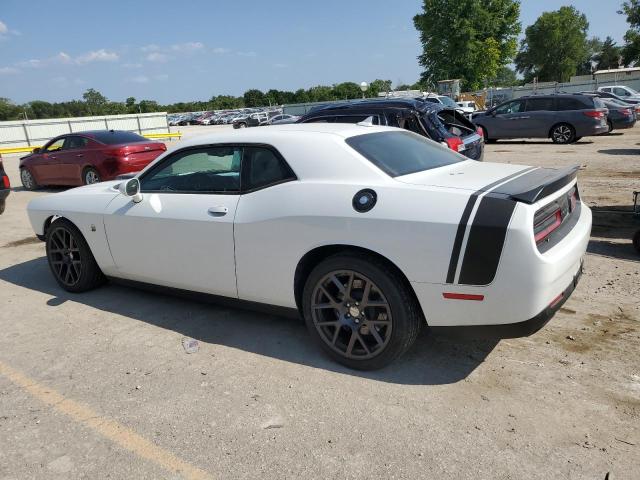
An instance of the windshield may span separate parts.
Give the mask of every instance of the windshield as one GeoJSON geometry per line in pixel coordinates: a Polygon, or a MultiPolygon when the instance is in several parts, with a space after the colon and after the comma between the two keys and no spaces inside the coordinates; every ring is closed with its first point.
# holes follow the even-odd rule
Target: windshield
{"type": "Polygon", "coordinates": [[[355,136],[345,140],[347,144],[390,176],[395,177],[435,168],[456,163],[466,159],[441,146],[434,142],[414,133],[406,132],[379,132],[355,136]]]}
{"type": "Polygon", "coordinates": [[[437,98],[439,98],[443,104],[454,108],[458,108],[459,106],[458,104],[453,101],[450,97],[445,96],[441,96],[437,98]]]}

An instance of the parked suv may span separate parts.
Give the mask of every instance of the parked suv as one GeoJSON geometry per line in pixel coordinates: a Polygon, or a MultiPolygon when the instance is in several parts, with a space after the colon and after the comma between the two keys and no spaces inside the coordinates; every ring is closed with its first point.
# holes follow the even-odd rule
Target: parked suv
{"type": "Polygon", "coordinates": [[[551,138],[554,143],[563,144],[575,142],[584,136],[599,135],[608,131],[607,116],[607,109],[598,97],[579,94],[566,94],[562,95],[542,95],[523,97],[503,103],[485,112],[479,112],[473,116],[474,123],[482,128],[485,139],[489,142],[500,139],[523,138],[551,138]]]}
{"type": "Polygon", "coordinates": [[[9,194],[10,190],[10,183],[9,179],[4,170],[1,155],[0,156],[0,214],[4,213],[5,207],[5,203],[6,199],[9,194]]]}
{"type": "Polygon", "coordinates": [[[329,123],[359,123],[372,116],[373,124],[403,128],[417,133],[441,144],[474,160],[482,160],[484,147],[483,137],[474,125],[460,112],[453,108],[449,108],[438,103],[431,103],[418,99],[385,99],[383,100],[365,100],[330,105],[315,109],[299,119],[296,123],[324,122],[329,123]]]}

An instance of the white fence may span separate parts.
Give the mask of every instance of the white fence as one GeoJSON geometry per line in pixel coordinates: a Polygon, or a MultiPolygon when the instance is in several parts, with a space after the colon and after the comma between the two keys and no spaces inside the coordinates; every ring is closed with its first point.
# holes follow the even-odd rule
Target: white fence
{"type": "Polygon", "coordinates": [[[53,137],[64,134],[89,130],[123,130],[136,132],[140,134],[169,133],[166,111],[154,113],[70,118],[12,121],[6,121],[0,122],[0,148],[25,147],[41,145],[53,137]]]}

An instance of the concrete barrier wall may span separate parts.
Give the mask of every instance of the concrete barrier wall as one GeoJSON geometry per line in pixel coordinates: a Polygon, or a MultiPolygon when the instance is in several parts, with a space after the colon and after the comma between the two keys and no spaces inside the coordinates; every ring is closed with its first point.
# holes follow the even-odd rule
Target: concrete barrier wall
{"type": "Polygon", "coordinates": [[[166,112],[125,115],[118,115],[53,119],[10,121],[0,122],[0,148],[21,147],[28,147],[34,145],[41,145],[53,137],[64,134],[89,130],[123,130],[136,132],[140,134],[169,133],[169,129],[166,112]]]}

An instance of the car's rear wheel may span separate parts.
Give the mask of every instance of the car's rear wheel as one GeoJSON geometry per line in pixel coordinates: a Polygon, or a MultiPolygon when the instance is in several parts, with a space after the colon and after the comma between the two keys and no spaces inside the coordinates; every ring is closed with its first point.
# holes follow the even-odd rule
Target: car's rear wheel
{"type": "Polygon", "coordinates": [[[551,137],[553,142],[557,144],[568,144],[574,142],[576,137],[575,134],[575,130],[572,126],[568,124],[563,123],[554,126],[551,131],[551,137]]]}
{"type": "Polygon", "coordinates": [[[46,250],[49,266],[56,280],[62,288],[70,292],[77,293],[91,290],[104,283],[105,278],[96,262],[88,245],[80,231],[69,221],[65,219],[58,219],[51,224],[46,235],[46,250]]]}
{"type": "Polygon", "coordinates": [[[86,168],[83,172],[83,181],[84,185],[89,185],[97,183],[99,183],[101,180],[99,173],[94,168],[88,167],[90,168],[86,168]]]}
{"type": "Polygon", "coordinates": [[[30,171],[26,168],[21,168],[20,173],[21,183],[26,190],[32,191],[38,188],[37,182],[30,171]]]}
{"type": "Polygon", "coordinates": [[[607,122],[607,124],[608,128],[607,133],[611,133],[614,129],[613,124],[609,119],[607,122]]]}
{"type": "Polygon", "coordinates": [[[351,368],[365,370],[377,369],[389,364],[408,350],[415,341],[423,321],[419,307],[405,280],[392,268],[376,258],[355,254],[338,254],[327,259],[314,268],[306,282],[303,294],[303,309],[306,324],[313,338],[333,359],[351,368]]]}

